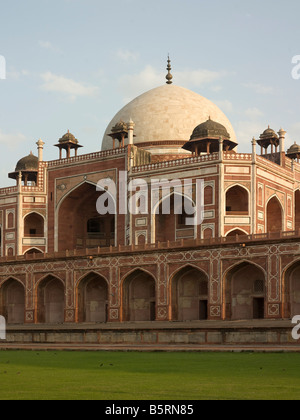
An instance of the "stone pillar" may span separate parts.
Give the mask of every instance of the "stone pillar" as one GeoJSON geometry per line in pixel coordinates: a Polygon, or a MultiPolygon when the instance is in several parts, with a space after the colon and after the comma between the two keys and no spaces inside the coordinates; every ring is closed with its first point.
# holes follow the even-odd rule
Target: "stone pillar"
{"type": "Polygon", "coordinates": [[[158,274],[157,291],[156,295],[157,299],[156,304],[156,321],[171,321],[172,317],[171,297],[167,295],[171,287],[168,287],[167,262],[166,264],[167,259],[166,255],[162,254],[159,257],[159,262],[157,263],[158,269],[158,274]]]}
{"type": "Polygon", "coordinates": [[[249,205],[251,205],[251,232],[252,234],[256,234],[256,216],[257,196],[256,175],[256,140],[253,136],[252,143],[252,165],[251,186],[251,197],[249,205]]]}
{"type": "MultiPolygon", "coordinates": [[[[219,216],[218,231],[218,235],[215,236],[222,237],[224,234],[225,212],[225,204],[224,183],[224,169],[223,158],[219,163],[219,175],[218,182],[219,210],[219,216]]],[[[223,151],[222,154],[223,156],[223,151]]]]}
{"type": "Polygon", "coordinates": [[[222,135],[219,139],[219,160],[222,161],[223,159],[223,139],[222,135]]]}
{"type": "Polygon", "coordinates": [[[22,248],[23,230],[23,226],[22,207],[23,209],[22,202],[22,172],[20,171],[18,175],[18,189],[17,210],[17,245],[16,254],[18,255],[22,255],[22,248]]]}
{"type": "Polygon", "coordinates": [[[38,161],[41,162],[43,161],[43,147],[45,143],[40,139],[39,139],[37,143],[36,143],[38,147],[38,161]]]}
{"type": "Polygon", "coordinates": [[[210,268],[209,279],[210,289],[208,307],[208,320],[222,320],[222,315],[224,303],[222,302],[223,298],[222,293],[222,272],[221,255],[221,251],[217,250],[210,253],[210,268]]]}
{"type": "Polygon", "coordinates": [[[279,137],[280,156],[280,164],[281,166],[285,166],[285,139],[286,131],[285,131],[281,128],[278,133],[279,137]]]}
{"type": "Polygon", "coordinates": [[[28,324],[32,324],[35,322],[36,316],[36,310],[37,312],[36,303],[34,297],[34,274],[35,273],[31,272],[26,274],[26,286],[25,291],[26,289],[25,310],[25,323],[28,324]]]}
{"type": "Polygon", "coordinates": [[[108,322],[120,322],[122,319],[123,312],[121,304],[122,300],[122,294],[120,274],[120,267],[114,266],[110,268],[110,279],[108,293],[109,293],[108,302],[107,312],[108,322]]]}
{"type": "Polygon", "coordinates": [[[70,269],[71,270],[66,271],[65,295],[65,304],[64,319],[65,323],[72,323],[76,322],[76,309],[74,299],[75,294],[74,285],[75,283],[74,278],[75,280],[74,270],[70,269]]]}
{"type": "Polygon", "coordinates": [[[255,138],[253,137],[251,144],[252,142],[252,161],[255,162],[256,162],[256,145],[257,143],[255,138]]]}
{"type": "Polygon", "coordinates": [[[268,278],[266,280],[266,308],[265,319],[278,319],[282,318],[281,310],[282,304],[281,280],[280,275],[281,270],[280,267],[280,258],[276,249],[274,251],[271,246],[269,246],[269,250],[267,270],[267,274],[268,278]]]}
{"type": "Polygon", "coordinates": [[[278,132],[280,144],[280,153],[284,153],[285,151],[285,139],[286,131],[285,131],[281,128],[279,132],[278,132]]]}
{"type": "Polygon", "coordinates": [[[134,138],[133,133],[135,124],[134,123],[131,118],[128,124],[128,144],[133,145],[133,136],[134,138]]]}
{"type": "Polygon", "coordinates": [[[208,142],[207,141],[206,147],[207,145],[207,155],[211,154],[210,153],[210,144],[212,143],[208,142]]]}

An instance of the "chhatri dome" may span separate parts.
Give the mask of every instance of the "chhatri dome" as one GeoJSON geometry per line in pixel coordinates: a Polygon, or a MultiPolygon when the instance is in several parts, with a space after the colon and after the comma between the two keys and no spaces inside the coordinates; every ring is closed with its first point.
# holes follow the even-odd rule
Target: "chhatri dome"
{"type": "Polygon", "coordinates": [[[151,90],[137,97],[119,111],[108,125],[103,138],[102,147],[103,151],[113,149],[113,142],[110,136],[113,127],[122,121],[127,123],[132,119],[135,125],[134,130],[135,137],[133,141],[135,145],[140,147],[155,154],[168,153],[177,154],[190,153],[182,149],[183,145],[189,140],[194,129],[209,118],[214,121],[224,126],[230,135],[231,141],[236,142],[236,136],[233,128],[229,120],[219,107],[209,100],[194,92],[185,88],[174,85],[171,80],[170,67],[168,64],[168,69],[167,84],[151,90]]]}

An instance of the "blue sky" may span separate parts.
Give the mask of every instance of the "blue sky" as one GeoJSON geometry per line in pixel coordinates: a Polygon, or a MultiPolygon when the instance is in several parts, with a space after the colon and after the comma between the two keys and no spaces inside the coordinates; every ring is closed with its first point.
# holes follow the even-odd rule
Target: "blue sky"
{"type": "Polygon", "coordinates": [[[102,0],[11,0],[0,5],[0,54],[6,58],[7,79],[0,82],[0,187],[11,185],[13,181],[7,179],[7,173],[14,170],[16,162],[31,151],[37,154],[35,142],[41,137],[45,141],[44,159],[49,160],[58,158],[58,151],[53,146],[69,128],[84,147],[80,152],[87,153],[100,150],[103,134],[109,121],[124,104],[141,93],[165,83],[167,54],[171,55],[174,83],[195,91],[218,104],[231,121],[237,134],[240,152],[249,152],[252,137],[257,136],[269,125],[277,131],[282,127],[288,132],[286,148],[295,141],[300,142],[300,81],[292,78],[292,58],[300,53],[300,2],[296,0],[253,0],[249,1],[223,0],[102,0]]]}

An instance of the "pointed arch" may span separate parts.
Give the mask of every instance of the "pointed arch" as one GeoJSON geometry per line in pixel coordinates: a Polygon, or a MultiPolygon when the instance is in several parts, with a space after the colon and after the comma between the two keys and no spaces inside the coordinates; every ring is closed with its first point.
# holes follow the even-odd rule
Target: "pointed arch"
{"type": "Polygon", "coordinates": [[[282,292],[283,318],[292,318],[300,313],[300,259],[297,259],[284,268],[282,272],[282,292]]]}
{"type": "Polygon", "coordinates": [[[24,255],[31,254],[42,254],[45,252],[40,249],[36,247],[32,247],[34,248],[31,248],[25,251],[24,254],[24,255]]]}
{"type": "Polygon", "coordinates": [[[228,268],[227,268],[223,274],[223,278],[225,278],[229,271],[234,270],[240,266],[241,265],[245,265],[247,264],[255,266],[257,269],[262,271],[266,279],[267,277],[267,273],[263,267],[251,260],[243,259],[244,260],[240,260],[228,268]]]}
{"type": "Polygon", "coordinates": [[[208,319],[209,287],[209,282],[207,274],[202,270],[192,265],[189,264],[177,270],[172,276],[170,282],[170,288],[172,320],[181,321],[203,320],[208,319]]]}
{"type": "Polygon", "coordinates": [[[24,231],[24,237],[44,237],[45,235],[45,217],[41,214],[40,213],[35,211],[31,211],[31,212],[26,214],[23,219],[24,231]]]}
{"type": "Polygon", "coordinates": [[[244,186],[240,184],[234,184],[227,188],[225,192],[225,197],[226,215],[248,215],[250,211],[249,205],[250,201],[250,191],[244,186]]]}
{"type": "Polygon", "coordinates": [[[16,277],[14,276],[7,276],[6,278],[0,281],[0,289],[4,283],[11,279],[12,280],[13,280],[19,283],[25,288],[25,286],[23,282],[24,281],[22,281],[16,277]]]}
{"type": "Polygon", "coordinates": [[[49,273],[39,280],[36,286],[37,318],[37,323],[55,323],[53,324],[63,323],[65,318],[64,311],[65,313],[65,283],[58,277],[49,273]]]}
{"type": "Polygon", "coordinates": [[[154,276],[147,271],[142,269],[136,268],[124,276],[122,280],[122,321],[154,321],[156,318],[156,282],[154,276]]]}
{"type": "MultiPolygon", "coordinates": [[[[170,280],[180,272],[184,270],[197,270],[202,273],[202,274],[208,278],[209,275],[208,274],[204,269],[200,268],[196,265],[191,263],[188,263],[184,265],[177,269],[171,274],[170,279],[170,280]]],[[[170,282],[171,284],[171,281],[170,282]]]]}
{"type": "Polygon", "coordinates": [[[116,202],[114,197],[106,190],[101,191],[97,185],[89,181],[86,180],[72,189],[61,199],[56,208],[55,215],[55,227],[56,241],[55,248],[58,250],[91,248],[115,246],[116,242],[116,233],[117,215],[113,214],[100,215],[97,210],[96,205],[99,198],[104,193],[109,194],[116,209],[116,202]]]}
{"type": "Polygon", "coordinates": [[[297,189],[294,193],[294,218],[295,230],[300,230],[300,189],[297,189]]]}
{"type": "Polygon", "coordinates": [[[266,224],[267,232],[269,233],[276,232],[280,232],[284,230],[284,209],[281,202],[275,193],[274,195],[269,198],[266,204],[266,224]]]}
{"type": "Polygon", "coordinates": [[[105,275],[95,270],[91,270],[81,275],[75,282],[75,287],[78,287],[79,283],[88,276],[98,276],[104,279],[108,286],[109,286],[109,281],[105,275]]]}
{"type": "Polygon", "coordinates": [[[176,241],[178,239],[196,239],[197,235],[197,227],[193,225],[186,225],[187,218],[192,218],[193,216],[185,212],[187,201],[190,205],[190,209],[195,209],[195,202],[185,194],[174,191],[161,199],[157,202],[152,211],[152,218],[151,237],[152,243],[172,241],[176,241]],[[163,214],[162,207],[164,202],[169,202],[170,206],[168,214],[163,214]],[[180,196],[180,204],[178,198],[180,196]]]}
{"type": "Polygon", "coordinates": [[[245,230],[238,228],[233,228],[233,229],[228,232],[227,231],[226,237],[245,236],[248,236],[249,235],[245,230]]]}
{"type": "Polygon", "coordinates": [[[0,313],[5,317],[7,324],[23,324],[25,321],[25,288],[23,283],[17,279],[13,277],[9,277],[1,283],[0,290],[0,313]]]}
{"type": "Polygon", "coordinates": [[[85,184],[87,184],[91,185],[96,188],[97,186],[97,184],[93,182],[88,180],[85,180],[81,182],[74,186],[63,195],[57,204],[56,207],[58,209],[67,197],[80,187],[85,184]]]}
{"type": "Polygon", "coordinates": [[[37,281],[37,282],[35,286],[36,290],[40,285],[41,283],[45,281],[49,278],[52,278],[57,280],[62,283],[63,287],[65,287],[65,281],[60,277],[56,274],[52,273],[48,273],[44,275],[37,281]]]}
{"type": "Polygon", "coordinates": [[[223,291],[224,311],[223,318],[230,320],[255,319],[261,319],[265,317],[265,300],[267,287],[266,282],[267,277],[264,269],[257,264],[246,260],[240,261],[227,269],[223,276],[223,291]]]}
{"type": "Polygon", "coordinates": [[[152,273],[143,267],[136,267],[132,269],[124,275],[123,276],[121,279],[121,287],[123,287],[123,285],[127,278],[132,276],[134,273],[139,272],[140,272],[152,278],[156,284],[157,281],[153,273],[152,273]]]}
{"type": "Polygon", "coordinates": [[[107,280],[101,275],[93,271],[91,271],[80,278],[80,279],[77,283],[76,291],[77,311],[77,317],[78,322],[105,323],[108,318],[108,288],[109,286],[107,280]]]}

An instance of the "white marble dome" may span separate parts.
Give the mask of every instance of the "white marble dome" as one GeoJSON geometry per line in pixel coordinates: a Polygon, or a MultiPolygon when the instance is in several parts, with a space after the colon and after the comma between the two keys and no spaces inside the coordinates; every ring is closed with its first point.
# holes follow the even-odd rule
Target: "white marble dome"
{"type": "Polygon", "coordinates": [[[103,151],[113,149],[113,143],[112,138],[108,136],[114,126],[122,120],[127,123],[132,119],[135,124],[134,131],[134,144],[153,153],[161,154],[162,153],[190,153],[182,150],[182,145],[189,140],[192,133],[196,126],[210,118],[215,121],[225,126],[231,137],[232,141],[236,142],[236,136],[233,128],[230,122],[223,112],[212,102],[196,93],[185,88],[180,87],[173,84],[169,85],[167,84],[151,90],[139,96],[124,107],[118,112],[109,124],[106,130],[103,138],[102,147],[103,151]]]}

